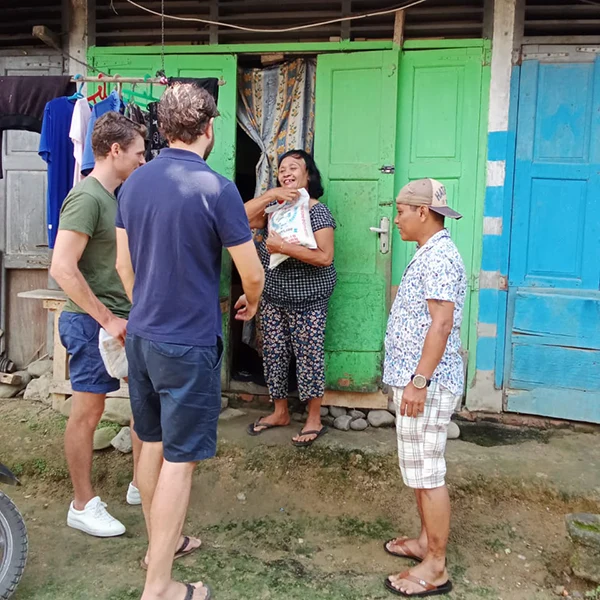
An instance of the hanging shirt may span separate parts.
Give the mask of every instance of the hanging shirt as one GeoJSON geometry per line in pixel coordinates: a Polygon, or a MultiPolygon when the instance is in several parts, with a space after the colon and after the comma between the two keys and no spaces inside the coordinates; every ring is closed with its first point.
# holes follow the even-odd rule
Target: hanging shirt
{"type": "Polygon", "coordinates": [[[69,135],[73,144],[74,150],[75,168],[74,166],[73,184],[80,182],[83,178],[81,171],[83,159],[83,154],[86,136],[92,111],[86,98],[76,100],[73,114],[69,135]]]}
{"type": "Polygon", "coordinates": [[[201,78],[179,77],[172,77],[167,80],[170,86],[176,83],[181,83],[185,84],[188,83],[192,84],[199,88],[206,89],[213,97],[216,103],[218,103],[219,81],[217,78],[201,78]]]}
{"type": "Polygon", "coordinates": [[[46,104],[51,100],[72,93],[75,89],[75,84],[70,81],[70,76],[10,76],[0,77],[0,180],[3,176],[1,160],[2,156],[2,130],[22,130],[40,133],[42,129],[42,121],[46,104]]]}
{"type": "Polygon", "coordinates": [[[95,165],[95,161],[91,143],[94,126],[98,118],[111,111],[119,112],[121,107],[121,101],[115,89],[108,97],[95,105],[92,110],[85,141],[83,153],[83,159],[81,167],[81,171],[82,175],[87,176],[93,169],[95,165]]]}
{"type": "Polygon", "coordinates": [[[156,102],[148,104],[149,119],[148,132],[149,143],[147,145],[145,160],[148,162],[157,157],[162,149],[168,147],[168,142],[163,137],[159,130],[158,123],[158,103],[156,102]]]}
{"type": "Polygon", "coordinates": [[[73,144],[69,135],[74,109],[74,103],[66,96],[49,101],[45,107],[39,148],[39,155],[48,164],[47,181],[47,212],[48,246],[53,249],[57,231],[60,212],[63,202],[73,185],[73,175],[75,162],[73,144]]]}
{"type": "MultiPolygon", "coordinates": [[[[168,141],[161,135],[158,125],[158,101],[148,104],[149,119],[148,122],[148,137],[149,139],[145,157],[146,163],[157,157],[162,149],[168,147],[168,141]]],[[[171,86],[177,83],[188,84],[192,84],[199,88],[207,90],[214,98],[215,102],[218,102],[218,95],[219,87],[217,78],[177,78],[171,77],[168,81],[169,85],[171,86]]]]}

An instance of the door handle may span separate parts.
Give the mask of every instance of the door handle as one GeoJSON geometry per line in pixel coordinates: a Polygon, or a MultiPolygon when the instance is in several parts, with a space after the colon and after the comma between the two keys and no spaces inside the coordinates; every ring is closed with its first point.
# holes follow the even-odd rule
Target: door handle
{"type": "Polygon", "coordinates": [[[380,251],[383,255],[389,252],[389,245],[390,223],[390,219],[386,217],[381,218],[379,227],[369,227],[370,231],[379,234],[379,241],[380,251]]]}

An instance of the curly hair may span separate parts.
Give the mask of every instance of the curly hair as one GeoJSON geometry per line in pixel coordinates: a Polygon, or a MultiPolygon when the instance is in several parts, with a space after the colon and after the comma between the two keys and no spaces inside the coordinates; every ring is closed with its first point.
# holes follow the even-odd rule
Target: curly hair
{"type": "Polygon", "coordinates": [[[301,149],[296,149],[288,151],[281,155],[278,161],[278,169],[281,165],[281,164],[285,158],[290,157],[303,160],[306,165],[309,183],[308,184],[308,192],[311,198],[318,199],[324,195],[324,189],[322,183],[320,172],[312,155],[301,149]]]}
{"type": "Polygon", "coordinates": [[[123,150],[127,150],[138,135],[145,139],[147,132],[146,128],[142,125],[138,124],[117,112],[110,111],[98,119],[95,124],[93,129],[91,141],[93,153],[95,158],[102,158],[107,156],[110,151],[113,144],[118,143],[123,150]]]}
{"type": "Polygon", "coordinates": [[[186,144],[191,144],[204,134],[211,119],[219,115],[214,98],[207,90],[200,88],[193,84],[179,83],[166,89],[158,105],[158,125],[161,133],[169,142],[180,141],[186,144]]]}

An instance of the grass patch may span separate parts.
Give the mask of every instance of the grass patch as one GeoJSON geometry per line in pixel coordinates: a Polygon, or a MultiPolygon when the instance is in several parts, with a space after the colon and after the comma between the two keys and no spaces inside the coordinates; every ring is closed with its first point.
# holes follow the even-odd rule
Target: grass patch
{"type": "Polygon", "coordinates": [[[115,434],[115,436],[121,431],[122,427],[122,426],[116,423],[111,422],[102,420],[104,421],[100,421],[100,422],[96,428],[96,430],[105,429],[107,428],[113,430],[115,434]]]}
{"type": "Polygon", "coordinates": [[[393,536],[395,532],[394,525],[388,520],[380,517],[373,521],[366,521],[353,517],[346,517],[342,516],[337,518],[337,526],[336,530],[339,535],[347,537],[356,537],[370,539],[378,539],[382,540],[393,536]]]}

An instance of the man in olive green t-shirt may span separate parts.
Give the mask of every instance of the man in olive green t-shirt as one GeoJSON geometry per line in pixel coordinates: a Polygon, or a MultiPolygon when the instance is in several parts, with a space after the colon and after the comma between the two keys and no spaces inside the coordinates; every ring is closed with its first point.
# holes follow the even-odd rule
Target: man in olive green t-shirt
{"type": "MultiPolygon", "coordinates": [[[[65,452],[74,489],[74,500],[70,505],[67,520],[69,526],[94,536],[107,537],[122,535],[126,528],[108,513],[106,506],[94,492],[91,483],[91,473],[94,433],[104,411],[106,394],[118,390],[121,384],[107,373],[99,349],[99,332],[101,327],[124,345],[130,302],[116,270],[116,233],[115,222],[117,207],[115,191],[136,168],[144,164],[145,129],[116,112],[109,112],[96,121],[91,140],[95,158],[95,167],[88,177],[74,187],[63,203],[50,272],[69,298],[59,320],[60,337],[70,356],[70,378],[73,394],[71,411],[65,434],[65,452]]],[[[139,493],[132,483],[128,492],[128,503],[139,504],[139,493]]],[[[133,443],[137,450],[140,443],[131,428],[133,443]]]]}

